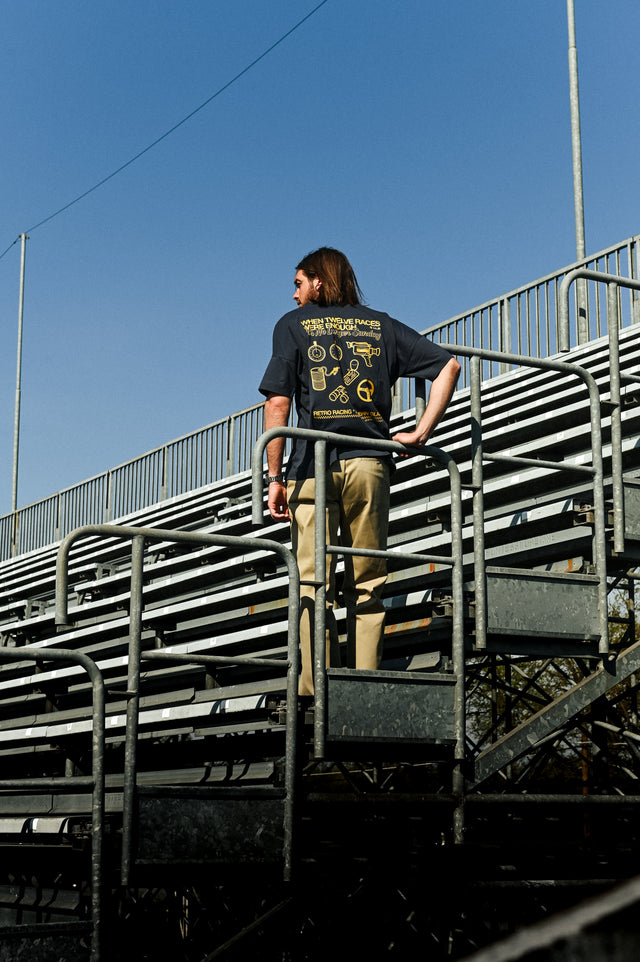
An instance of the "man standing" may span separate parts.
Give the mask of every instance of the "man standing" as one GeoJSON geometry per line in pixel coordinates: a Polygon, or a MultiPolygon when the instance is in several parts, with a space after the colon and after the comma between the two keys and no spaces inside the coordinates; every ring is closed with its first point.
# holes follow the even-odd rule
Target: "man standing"
{"type": "MultiPolygon", "coordinates": [[[[294,396],[299,427],[341,434],[349,440],[342,446],[327,445],[327,543],[336,544],[339,531],[342,546],[386,550],[389,509],[390,474],[394,467],[391,454],[359,445],[360,437],[388,440],[393,385],[399,377],[418,377],[432,381],[428,403],[416,430],[396,434],[393,439],[406,445],[424,445],[447,408],[457,382],[461,365],[446,350],[388,315],[366,307],[352,267],[343,253],[325,246],[307,255],[297,266],[293,297],[299,307],[281,317],[274,330],[272,356],[259,388],[265,396],[265,429],[286,426],[294,396]]],[[[287,465],[286,482],[282,472],[285,438],[275,438],[267,447],[269,512],[275,520],[291,520],[293,550],[296,556],[302,584],[300,633],[302,669],[299,686],[300,695],[313,695],[313,586],[315,571],[315,492],[313,443],[296,439],[287,465]]],[[[347,665],[352,668],[377,669],[381,663],[384,626],[383,587],[386,580],[386,563],[379,558],[345,555],[343,595],[347,616],[347,665]]],[[[337,626],[332,612],[336,604],[335,555],[328,555],[326,577],[327,630],[327,665],[340,666],[337,626]]]]}

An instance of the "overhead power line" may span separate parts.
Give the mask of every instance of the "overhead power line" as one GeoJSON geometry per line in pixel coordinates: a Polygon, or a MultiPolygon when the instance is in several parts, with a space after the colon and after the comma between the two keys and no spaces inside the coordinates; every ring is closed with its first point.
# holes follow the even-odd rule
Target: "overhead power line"
{"type": "MultiPolygon", "coordinates": [[[[329,0],[322,0],[315,7],[243,69],[217,90],[202,103],[151,143],[94,185],[23,232],[29,234],[50,221],[97,190],[133,164],[185,124],[246,74],[266,57],[317,12],[329,0]]],[[[0,255],[0,260],[16,244],[22,235],[21,233],[0,255]]]]}

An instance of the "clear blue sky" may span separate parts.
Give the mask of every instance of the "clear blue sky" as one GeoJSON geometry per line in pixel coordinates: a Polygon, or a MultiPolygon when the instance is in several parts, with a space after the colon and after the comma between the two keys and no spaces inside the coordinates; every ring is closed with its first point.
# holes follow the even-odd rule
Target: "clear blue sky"
{"type": "MultiPolygon", "coordinates": [[[[19,505],[27,504],[257,401],[275,320],[290,307],[295,263],[308,251],[324,243],[347,251],[369,303],[421,329],[575,261],[566,3],[555,0],[328,0],[298,30],[172,134],[83,200],[30,232],[27,251],[23,349],[19,505]]],[[[206,101],[312,10],[319,0],[54,0],[24,0],[2,4],[2,134],[0,249],[120,167],[206,101]]],[[[640,232],[638,52],[639,0],[575,0],[581,107],[587,254],[640,232]]],[[[0,261],[0,464],[0,514],[10,509],[20,249],[15,243],[0,261]]]]}

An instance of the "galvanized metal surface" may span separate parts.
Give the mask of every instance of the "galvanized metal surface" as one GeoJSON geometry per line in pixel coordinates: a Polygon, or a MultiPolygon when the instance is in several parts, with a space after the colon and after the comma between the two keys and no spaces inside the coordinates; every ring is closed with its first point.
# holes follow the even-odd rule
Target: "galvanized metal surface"
{"type": "Polygon", "coordinates": [[[498,740],[476,758],[473,776],[470,781],[470,788],[474,789],[511,762],[534,749],[539,742],[575,718],[580,711],[640,669],[640,642],[631,646],[616,657],[611,657],[593,673],[547,705],[536,714],[498,740]]]}
{"type": "MultiPolygon", "coordinates": [[[[80,538],[92,535],[131,540],[133,557],[131,579],[130,631],[127,727],[126,731],[122,861],[121,874],[123,886],[128,884],[131,866],[136,788],[136,762],[139,706],[140,659],[168,658],[175,661],[190,660],[190,655],[173,655],[167,652],[140,652],[140,633],[143,604],[142,590],[143,549],[145,541],[175,543],[221,545],[238,549],[256,549],[275,553],[286,566],[289,588],[288,617],[288,657],[286,662],[247,658],[240,659],[246,663],[267,663],[286,671],[287,704],[288,708],[286,727],[286,775],[284,815],[284,879],[291,878],[295,797],[295,759],[297,739],[297,687],[298,665],[299,578],[297,566],[290,550],[281,544],[269,540],[234,536],[109,525],[94,525],[77,529],[64,539],[58,550],[56,568],[56,625],[63,626],[68,623],[68,559],[72,544],[80,538]]],[[[199,660],[230,664],[238,660],[231,657],[209,656],[201,653],[199,660]]]]}
{"type": "Polygon", "coordinates": [[[487,587],[487,617],[486,630],[488,635],[504,635],[517,639],[521,637],[576,639],[582,641],[600,641],[599,594],[599,577],[584,574],[534,571],[525,569],[488,567],[486,571],[487,587]]]}
{"type": "MultiPolygon", "coordinates": [[[[525,354],[532,357],[550,357],[562,349],[561,330],[566,329],[565,321],[561,319],[560,286],[564,277],[574,270],[593,270],[601,278],[607,273],[637,281],[637,252],[639,237],[635,236],[616,246],[602,251],[528,285],[524,286],[428,329],[424,333],[444,345],[457,344],[485,349],[490,351],[525,354]]],[[[588,339],[598,338],[609,331],[611,326],[606,313],[606,299],[601,298],[598,284],[584,278],[584,314],[574,320],[568,342],[572,345],[585,342],[585,334],[578,335],[578,324],[585,321],[588,325],[588,339]]],[[[630,290],[629,302],[621,305],[618,324],[626,326],[640,321],[639,300],[630,290]]],[[[483,365],[483,379],[492,378],[512,369],[509,363],[497,358],[483,365]]],[[[468,385],[468,370],[464,367],[460,386],[468,385]]]]}
{"type": "MultiPolygon", "coordinates": [[[[339,447],[350,443],[350,439],[335,433],[296,428],[278,427],[264,433],[255,445],[252,468],[252,517],[255,525],[262,521],[263,469],[264,453],[269,442],[275,437],[298,437],[314,441],[315,499],[315,581],[314,634],[314,753],[319,760],[327,756],[327,724],[326,655],[325,643],[326,591],[325,577],[327,553],[350,553],[383,556],[392,561],[393,551],[378,552],[327,544],[325,525],[326,500],[326,447],[329,442],[339,447]]],[[[463,598],[462,502],[460,472],[452,457],[446,452],[431,445],[410,448],[411,455],[424,457],[441,464],[447,470],[450,485],[451,553],[450,557],[432,556],[426,559],[450,565],[451,571],[453,606],[451,641],[453,673],[455,678],[453,710],[455,742],[453,777],[453,793],[462,801],[464,785],[463,767],[465,756],[464,623],[463,598]]],[[[408,449],[397,442],[361,438],[358,442],[363,448],[405,455],[408,449]]],[[[455,811],[454,834],[457,841],[463,840],[462,802],[455,811]]],[[[423,555],[406,555],[406,560],[420,565],[425,560],[423,555]]]]}
{"type": "MultiPolygon", "coordinates": [[[[640,542],[640,481],[635,481],[626,477],[623,481],[623,502],[624,536],[625,542],[640,542]]],[[[614,501],[614,512],[615,510],[615,499],[614,501]]],[[[614,545],[615,550],[619,549],[614,545]]]]}
{"type": "MultiPolygon", "coordinates": [[[[622,677],[639,670],[640,665],[638,661],[626,663],[625,658],[621,656],[615,664],[615,679],[609,684],[602,680],[602,673],[592,678],[587,680],[590,686],[579,686],[567,695],[563,703],[555,703],[539,715],[529,719],[526,732],[524,726],[509,734],[506,739],[498,741],[495,747],[482,754],[478,760],[478,769],[475,777],[482,780],[483,785],[490,775],[507,768],[512,759],[522,757],[546,739],[551,738],[556,731],[573,720],[584,705],[592,705],[602,693],[610,690],[611,686],[618,684],[622,677]]],[[[484,481],[482,467],[483,463],[493,460],[496,465],[501,460],[503,464],[519,464],[523,462],[523,454],[519,453],[517,457],[506,456],[504,460],[496,457],[495,451],[487,452],[483,450],[482,425],[481,410],[477,406],[473,408],[478,430],[477,438],[478,442],[474,450],[473,463],[476,467],[476,471],[472,473],[471,494],[479,506],[477,510],[478,518],[483,520],[478,530],[483,538],[485,532],[492,522],[487,525],[486,518],[491,518],[490,513],[487,517],[483,502],[483,495],[487,489],[491,493],[491,483],[487,486],[484,481]]],[[[423,553],[419,551],[412,555],[410,551],[391,552],[393,557],[407,561],[412,558],[419,560],[418,571],[426,571],[431,563],[428,557],[437,557],[437,564],[448,565],[453,564],[455,551],[450,555],[430,555],[427,548],[423,553]]],[[[636,483],[632,482],[628,487],[630,492],[627,505],[628,510],[624,511],[625,523],[625,547],[628,551],[629,544],[633,539],[634,509],[632,505],[636,483]]],[[[535,467],[536,478],[544,476],[545,472],[558,470],[558,463],[547,458],[541,459],[524,460],[525,464],[530,464],[535,467]]],[[[591,614],[585,621],[586,628],[593,627],[593,586],[599,583],[597,578],[591,577],[581,580],[579,577],[575,583],[589,586],[589,606],[591,614]]],[[[549,523],[550,512],[553,506],[542,504],[538,506],[534,497],[531,502],[531,518],[537,511],[542,526],[549,523]]],[[[572,473],[584,475],[588,483],[585,487],[592,488],[596,486],[595,474],[587,464],[575,465],[576,470],[572,473]]],[[[589,499],[589,505],[584,508],[585,519],[589,519],[588,523],[592,523],[601,507],[596,497],[589,499]]],[[[473,793],[474,785],[481,784],[478,780],[475,784],[460,787],[460,782],[456,783],[456,789],[459,798],[465,797],[467,806],[471,807],[476,799],[467,793],[470,787],[473,793]]],[[[223,663],[227,659],[219,659],[202,654],[185,654],[184,658],[185,662],[191,659],[205,663],[210,659],[210,664],[223,663]]],[[[159,661],[173,659],[177,662],[179,658],[172,653],[159,651],[148,653],[150,657],[159,661]]],[[[332,700],[330,688],[331,682],[329,675],[328,686],[327,714],[324,716],[331,731],[331,722],[332,700]]],[[[151,534],[154,539],[159,536],[164,540],[168,540],[177,533],[173,530],[169,532],[153,528],[151,534]]],[[[463,826],[462,813],[462,807],[460,806],[456,821],[457,836],[461,838],[461,830],[463,826]]],[[[226,826],[222,826],[220,838],[224,836],[233,819],[232,809],[228,808],[226,826]]],[[[134,599],[138,592],[134,578],[132,585],[123,597],[134,599]]],[[[477,356],[471,355],[471,363],[479,370],[483,357],[482,352],[478,352],[477,356]]],[[[476,544],[476,567],[483,571],[482,552],[476,544]]],[[[132,542],[137,537],[144,539],[143,529],[137,528],[130,528],[132,542]]],[[[588,805],[604,807],[604,802],[597,802],[592,799],[579,802],[584,806],[588,805]]],[[[131,682],[127,682],[127,697],[131,691],[135,691],[136,681],[134,672],[131,682]]],[[[491,570],[487,574],[489,581],[489,597],[485,596],[485,600],[491,608],[491,570]]],[[[447,529],[448,519],[439,529],[438,537],[442,543],[442,532],[447,529]]],[[[260,493],[261,509],[262,507],[262,476],[256,481],[260,493]]],[[[521,514],[523,519],[529,510],[529,506],[523,501],[521,514]]],[[[606,549],[608,533],[602,529],[604,536],[600,543],[606,549]]],[[[428,539],[421,537],[416,539],[416,543],[422,548],[428,539]]],[[[500,614],[499,625],[503,625],[507,619],[503,610],[500,614]]],[[[132,604],[134,625],[138,617],[135,604],[132,604]]],[[[479,403],[481,399],[480,385],[478,381],[476,396],[479,403]]],[[[260,659],[255,663],[268,664],[273,663],[268,659],[260,659]]],[[[430,532],[428,537],[432,539],[431,548],[436,542],[434,533],[430,532]]],[[[260,548],[264,548],[266,542],[261,539],[257,539],[260,548]]],[[[111,526],[107,526],[108,534],[112,536],[115,529],[111,526]]],[[[517,491],[514,491],[512,499],[514,506],[517,501],[517,491]]],[[[506,361],[497,361],[509,366],[512,362],[511,357],[506,361]]],[[[634,733],[621,730],[621,736],[633,735],[634,733]]],[[[462,612],[463,606],[456,603],[455,610],[462,612]]],[[[503,805],[510,804],[506,795],[502,801],[503,805]]],[[[584,614],[576,610],[576,616],[584,619],[584,614]]],[[[279,816],[274,815],[271,824],[275,825],[279,816]]],[[[275,801],[275,807],[282,809],[282,803],[275,801]]],[[[534,597],[533,607],[539,606],[539,602],[534,597]]],[[[495,358],[488,354],[487,360],[494,362],[495,358]]],[[[625,500],[627,500],[627,484],[625,479],[625,500]]],[[[134,562],[132,569],[134,576],[137,566],[134,562]]],[[[181,710],[177,705],[176,712],[176,718],[181,710]]],[[[468,530],[464,537],[470,542],[468,530]]],[[[338,546],[334,546],[337,552],[343,550],[338,546]]],[[[464,713],[462,719],[462,729],[464,732],[464,713]]],[[[348,694],[344,699],[340,698],[346,703],[348,699],[348,694]]],[[[499,480],[494,487],[499,487],[501,482],[499,480]]],[[[459,728],[454,728],[454,733],[459,732],[459,728]]],[[[256,851],[256,857],[260,859],[260,854],[256,851]]],[[[353,727],[352,732],[357,734],[357,730],[353,727]]],[[[522,519],[516,519],[519,526],[522,519]]],[[[610,408],[605,408],[605,418],[607,412],[610,408]]],[[[474,591],[478,591],[474,581],[474,591]]],[[[131,781],[131,776],[127,775],[127,780],[131,781]]],[[[323,650],[324,646],[320,644],[319,649],[323,650]]],[[[273,837],[276,846],[276,833],[273,837]]],[[[600,623],[596,620],[598,631],[600,623]]],[[[552,365],[548,370],[555,370],[552,365]]],[[[528,573],[525,580],[530,580],[528,573]]],[[[609,669],[612,663],[607,662],[609,669]]],[[[587,529],[587,537],[591,530],[587,529]]],[[[456,726],[460,720],[456,718],[456,726]]],[[[521,804],[529,804],[528,800],[521,804]]],[[[622,799],[621,805],[627,800],[622,799]]],[[[562,465],[563,470],[568,465],[562,465]]],[[[161,715],[161,709],[156,714],[161,715]]],[[[500,523],[505,524],[504,518],[500,523]]],[[[597,632],[591,631],[592,636],[597,632]]],[[[595,396],[592,391],[590,397],[595,396]]],[[[135,636],[135,629],[131,632],[135,636]]],[[[246,603],[242,601],[243,608],[246,603]]],[[[249,610],[249,602],[246,609],[249,610]]],[[[581,649],[577,648],[578,654],[581,649]]],[[[364,698],[363,704],[367,703],[364,698]]],[[[514,806],[519,803],[513,802],[514,806]]],[[[593,404],[592,410],[596,408],[593,404]]],[[[611,805],[616,804],[614,800],[611,805]]],[[[517,611],[514,616],[518,615],[517,611]]]]}
{"type": "MultiPolygon", "coordinates": [[[[58,649],[45,652],[34,647],[26,646],[19,648],[0,648],[0,660],[74,663],[80,666],[90,678],[93,696],[92,725],[92,777],[69,779],[74,787],[83,786],[91,790],[91,923],[92,929],[91,962],[99,962],[104,957],[102,953],[103,947],[102,889],[104,882],[102,875],[105,790],[104,755],[105,733],[105,690],[102,676],[94,661],[84,653],[65,649],[58,649]]],[[[0,781],[0,791],[30,790],[36,792],[56,791],[59,786],[60,779],[17,779],[0,781]]]]}
{"type": "Polygon", "coordinates": [[[403,748],[412,745],[455,745],[454,707],[456,676],[451,672],[400,672],[370,671],[328,668],[327,673],[327,726],[326,739],[332,749],[343,742],[350,746],[367,743],[384,747],[393,746],[395,753],[402,755],[403,748]]]}
{"type": "Polygon", "coordinates": [[[21,237],[21,258],[19,300],[18,336],[16,383],[14,417],[13,457],[12,476],[12,497],[11,508],[12,512],[16,512],[17,508],[19,464],[19,452],[21,405],[22,355],[23,324],[24,306],[24,291],[26,248],[27,235],[23,233],[21,237]]]}
{"type": "Polygon", "coordinates": [[[578,59],[576,43],[574,0],[567,0],[568,37],[569,41],[569,65],[571,129],[573,172],[576,255],[578,260],[584,258],[586,251],[585,244],[581,138],[578,68],[578,59]]]}
{"type": "MultiPolygon", "coordinates": [[[[458,345],[451,345],[451,351],[457,355],[500,361],[518,365],[557,371],[572,375],[583,382],[588,391],[592,445],[592,462],[590,466],[568,462],[540,462],[535,458],[523,458],[504,455],[498,456],[501,461],[513,463],[535,465],[554,470],[578,470],[581,474],[585,468],[593,479],[594,528],[593,548],[596,574],[598,578],[599,642],[599,649],[602,654],[607,653],[609,646],[608,638],[606,528],[606,510],[603,485],[604,481],[602,446],[602,420],[599,390],[594,377],[579,365],[547,358],[533,358],[517,355],[509,355],[458,345]]],[[[472,419],[478,427],[472,435],[473,455],[475,470],[472,481],[475,490],[481,488],[483,482],[481,477],[482,461],[495,456],[478,455],[477,450],[481,443],[480,378],[480,368],[477,363],[472,367],[475,382],[472,419]]],[[[484,629],[480,619],[486,607],[486,576],[484,572],[484,560],[478,548],[474,559],[475,597],[481,602],[476,614],[476,635],[480,638],[482,647],[484,629]]],[[[481,500],[477,497],[474,501],[474,533],[478,533],[484,525],[484,517],[479,514],[483,510],[481,500]]]]}
{"type": "MultiPolygon", "coordinates": [[[[558,350],[565,352],[570,349],[571,342],[569,299],[570,287],[579,280],[593,281],[596,285],[605,283],[609,287],[606,299],[607,309],[607,332],[610,336],[615,330],[616,334],[622,322],[619,307],[619,298],[617,288],[624,287],[633,290],[640,290],[640,280],[633,277],[626,277],[589,269],[588,267],[576,267],[565,275],[560,284],[558,296],[558,350]],[[615,302],[610,299],[609,292],[614,289],[615,302]]],[[[590,340],[590,331],[579,332],[577,344],[583,344],[590,340]]],[[[636,320],[635,311],[632,319],[636,320]]]]}
{"type": "MultiPolygon", "coordinates": [[[[78,526],[109,522],[145,507],[249,469],[252,449],[263,428],[263,405],[259,403],[42,500],[0,517],[0,560],[54,543],[78,526]]],[[[626,272],[630,281],[636,279],[638,237],[633,237],[586,259],[426,330],[426,334],[444,345],[455,343],[511,353],[514,346],[517,353],[541,357],[555,354],[564,342],[580,343],[576,332],[566,337],[557,330],[569,331],[568,320],[558,318],[564,307],[560,293],[561,280],[575,268],[586,268],[603,280],[612,263],[619,278],[626,272]]],[[[598,337],[612,327],[597,292],[585,295],[590,338],[598,337]]],[[[399,382],[393,398],[395,413],[421,404],[420,391],[414,396],[412,381],[399,382]]],[[[497,358],[484,361],[483,378],[494,377],[512,368],[505,358],[497,358]]],[[[637,297],[618,313],[617,323],[621,326],[640,321],[637,297]]],[[[466,368],[460,386],[469,382],[466,368]]],[[[591,273],[581,275],[586,285],[591,273]]]]}
{"type": "Polygon", "coordinates": [[[280,867],[285,843],[283,827],[285,803],[284,792],[248,792],[243,795],[230,789],[208,790],[138,792],[138,812],[136,846],[136,865],[156,864],[165,866],[174,863],[182,866],[192,864],[204,865],[213,863],[238,865],[270,862],[280,867]]]}

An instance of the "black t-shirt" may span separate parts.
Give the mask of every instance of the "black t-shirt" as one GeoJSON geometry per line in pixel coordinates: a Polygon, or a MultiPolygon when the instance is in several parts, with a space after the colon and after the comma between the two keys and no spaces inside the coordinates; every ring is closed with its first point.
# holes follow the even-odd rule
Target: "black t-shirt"
{"type": "MultiPolygon", "coordinates": [[[[295,398],[299,427],[332,432],[354,437],[354,444],[327,449],[327,463],[340,459],[367,456],[382,457],[391,461],[389,454],[358,447],[356,437],[364,437],[388,440],[392,398],[392,386],[399,377],[415,377],[434,380],[452,357],[446,350],[390,316],[361,305],[320,307],[312,303],[285,314],[276,324],[273,335],[273,353],[258,390],[266,396],[273,394],[295,398]]],[[[296,438],[287,468],[287,478],[300,479],[313,476],[313,444],[296,438]]]]}

